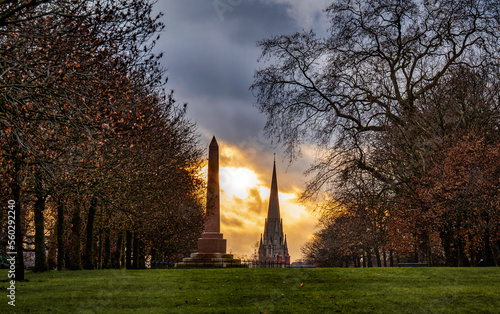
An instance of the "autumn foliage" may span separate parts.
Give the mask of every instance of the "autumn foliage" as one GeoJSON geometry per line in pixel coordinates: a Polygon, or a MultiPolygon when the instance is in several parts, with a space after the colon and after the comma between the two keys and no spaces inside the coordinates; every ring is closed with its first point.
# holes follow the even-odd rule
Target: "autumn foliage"
{"type": "MultiPolygon", "coordinates": [[[[16,203],[16,236],[18,257],[24,251],[35,252],[35,270],[119,267],[144,267],[147,254],[156,258],[178,257],[190,252],[202,227],[203,211],[200,192],[204,182],[198,176],[202,161],[195,125],[185,118],[185,107],[177,103],[172,93],[164,90],[166,78],[159,61],[162,56],[152,53],[163,26],[158,16],[153,18],[151,1],[73,1],[55,0],[51,1],[5,1],[0,4],[0,149],[2,200],[14,199],[16,203]]],[[[18,259],[17,279],[22,279],[22,259],[18,259]]],[[[5,211],[2,217],[2,234],[6,229],[5,211]]],[[[2,247],[6,244],[3,236],[2,247]]]]}

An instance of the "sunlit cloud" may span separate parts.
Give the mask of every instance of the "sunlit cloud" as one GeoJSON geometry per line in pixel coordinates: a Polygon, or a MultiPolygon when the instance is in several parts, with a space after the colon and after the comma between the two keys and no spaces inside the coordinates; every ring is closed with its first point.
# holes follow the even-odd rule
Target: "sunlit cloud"
{"type": "Polygon", "coordinates": [[[221,167],[219,173],[220,189],[224,191],[229,195],[244,199],[248,198],[251,188],[262,183],[258,179],[258,175],[253,171],[249,169],[245,168],[237,167],[221,167]]]}

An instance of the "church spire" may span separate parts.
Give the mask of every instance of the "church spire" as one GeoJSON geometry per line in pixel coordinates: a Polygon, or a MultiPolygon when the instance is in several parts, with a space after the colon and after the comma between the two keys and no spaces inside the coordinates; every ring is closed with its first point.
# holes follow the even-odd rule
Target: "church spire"
{"type": "Polygon", "coordinates": [[[279,254],[283,254],[286,258],[285,263],[289,263],[289,258],[286,237],[283,233],[283,223],[280,217],[280,212],[278,194],[278,189],[275,157],[274,160],[272,178],[269,202],[268,215],[265,220],[264,235],[261,239],[259,247],[259,261],[276,261],[279,254]]]}
{"type": "Polygon", "coordinates": [[[278,190],[277,181],[276,168],[276,164],[274,160],[272,179],[270,197],[269,201],[268,216],[268,221],[270,221],[274,219],[280,220],[280,211],[279,207],[278,190]]]}

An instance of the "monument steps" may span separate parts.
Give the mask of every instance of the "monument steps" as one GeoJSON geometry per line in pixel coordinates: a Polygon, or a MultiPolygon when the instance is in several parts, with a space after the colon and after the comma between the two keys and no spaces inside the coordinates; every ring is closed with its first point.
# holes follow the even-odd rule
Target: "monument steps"
{"type": "Polygon", "coordinates": [[[234,259],[232,254],[214,253],[192,253],[190,257],[184,258],[182,262],[176,264],[176,267],[180,268],[193,267],[220,267],[224,268],[229,267],[247,267],[247,265],[241,263],[241,260],[237,259],[234,259]]]}

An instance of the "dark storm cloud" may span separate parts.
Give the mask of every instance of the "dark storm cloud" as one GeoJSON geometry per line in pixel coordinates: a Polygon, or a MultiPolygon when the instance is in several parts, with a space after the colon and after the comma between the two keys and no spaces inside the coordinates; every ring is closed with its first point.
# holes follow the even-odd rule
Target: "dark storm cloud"
{"type": "Polygon", "coordinates": [[[270,36],[299,30],[287,14],[284,6],[265,1],[230,1],[226,3],[241,3],[224,12],[222,21],[213,1],[199,0],[187,0],[182,1],[159,1],[155,8],[165,14],[162,20],[167,26],[158,45],[158,49],[165,52],[163,64],[168,70],[169,82],[166,88],[175,90],[176,97],[179,101],[188,103],[188,116],[198,124],[200,129],[208,137],[215,134],[231,142],[236,143],[258,133],[264,125],[266,117],[260,114],[254,106],[255,100],[249,89],[253,81],[253,73],[258,66],[257,59],[261,51],[256,45],[256,41],[270,36]]]}
{"type": "Polygon", "coordinates": [[[256,41],[265,38],[276,35],[286,34],[298,31],[301,29],[291,17],[286,13],[285,6],[273,3],[262,3],[262,1],[254,0],[256,1],[244,1],[232,11],[225,14],[225,20],[220,24],[227,24],[227,27],[224,27],[227,33],[235,42],[247,45],[255,46],[256,41]]]}

